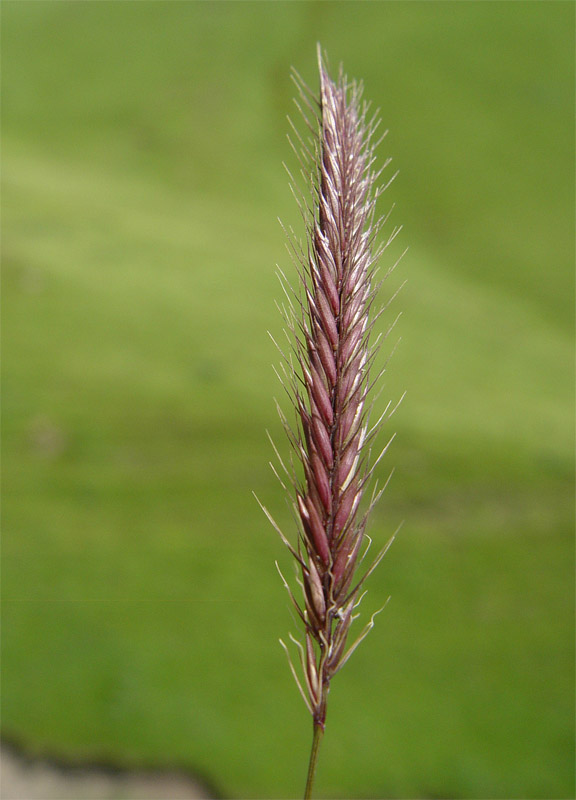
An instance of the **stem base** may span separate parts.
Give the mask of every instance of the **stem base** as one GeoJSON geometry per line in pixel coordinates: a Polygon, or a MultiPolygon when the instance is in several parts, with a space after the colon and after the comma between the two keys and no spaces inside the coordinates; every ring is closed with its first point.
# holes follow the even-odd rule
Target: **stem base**
{"type": "Polygon", "coordinates": [[[320,723],[314,720],[313,733],[313,738],[310,757],[304,800],[311,800],[312,795],[312,791],[316,770],[319,747],[324,733],[324,726],[320,723]]]}

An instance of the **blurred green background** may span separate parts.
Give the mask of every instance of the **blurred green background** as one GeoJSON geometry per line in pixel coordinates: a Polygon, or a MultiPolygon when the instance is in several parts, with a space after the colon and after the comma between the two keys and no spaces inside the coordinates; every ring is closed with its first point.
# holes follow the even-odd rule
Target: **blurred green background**
{"type": "Polygon", "coordinates": [[[332,64],[363,80],[390,133],[379,149],[401,172],[380,203],[405,230],[383,260],[386,269],[407,245],[410,252],[382,289],[383,301],[408,279],[380,326],[404,312],[382,358],[400,337],[377,407],[408,394],[384,432],[398,435],[379,472],[395,474],[369,530],[378,545],[404,520],[402,532],[370,584],[363,617],[392,596],[374,631],[334,682],[316,790],[320,798],[567,798],[573,790],[573,96],[574,5],[566,2],[4,2],[2,9],[3,81],[4,348],[3,733],[32,752],[125,765],[180,766],[206,776],[224,798],[290,798],[301,793],[312,730],[276,639],[296,630],[273,561],[290,574],[290,559],[251,496],[253,489],[289,532],[291,517],[268,463],[272,455],[265,429],[286,449],[272,398],[282,396],[271,366],[279,360],[266,331],[281,337],[275,262],[294,276],[277,216],[296,226],[299,218],[281,161],[294,165],[285,114],[294,112],[291,64],[315,88],[315,44],[320,39],[332,64]]]}

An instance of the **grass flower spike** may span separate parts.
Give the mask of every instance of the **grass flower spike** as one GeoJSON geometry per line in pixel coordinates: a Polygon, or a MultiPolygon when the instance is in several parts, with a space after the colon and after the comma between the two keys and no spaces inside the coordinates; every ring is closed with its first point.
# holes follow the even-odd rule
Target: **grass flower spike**
{"type": "Polygon", "coordinates": [[[369,543],[365,531],[368,514],[381,493],[374,488],[367,503],[362,502],[375,467],[384,451],[373,459],[371,445],[382,418],[371,428],[369,394],[376,380],[370,375],[378,343],[369,340],[377,316],[371,312],[378,288],[374,280],[377,258],[400,230],[394,230],[386,243],[376,247],[375,239],[384,221],[375,217],[376,200],[383,188],[376,188],[381,171],[374,169],[377,119],[368,115],[369,107],[361,100],[362,88],[340,73],[337,82],[330,79],[319,47],[320,96],[316,99],[296,76],[301,101],[296,103],[312,136],[297,134],[296,150],[308,191],[298,199],[306,223],[307,241],[303,248],[289,232],[301,286],[293,292],[282,277],[287,301],[283,308],[292,350],[282,358],[283,381],[296,411],[297,424],[293,427],[279,410],[296,458],[284,470],[289,479],[291,498],[301,533],[296,548],[278,531],[296,560],[303,590],[303,602],[298,601],[284,580],[304,629],[304,642],[293,640],[300,652],[303,680],[289,663],[313,720],[314,734],[306,797],[311,795],[318,746],[325,727],[327,699],[331,680],[373,625],[373,617],[352,645],[347,641],[365,580],[382,558],[390,542],[360,578],[356,571],[369,543]]]}

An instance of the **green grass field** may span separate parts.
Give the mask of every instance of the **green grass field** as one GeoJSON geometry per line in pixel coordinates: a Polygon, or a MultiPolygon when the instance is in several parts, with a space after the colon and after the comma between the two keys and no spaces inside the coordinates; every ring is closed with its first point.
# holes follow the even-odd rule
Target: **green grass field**
{"type": "Polygon", "coordinates": [[[251,496],[256,492],[288,531],[291,519],[268,463],[272,455],[264,430],[284,444],[272,397],[282,395],[271,367],[279,359],[266,331],[281,337],[275,262],[291,270],[277,216],[296,226],[299,218],[281,161],[292,163],[285,116],[293,113],[290,65],[315,86],[315,42],[363,82],[390,132],[379,150],[401,171],[381,202],[404,231],[382,265],[387,268],[407,245],[411,250],[382,289],[383,301],[408,279],[381,325],[403,314],[382,358],[400,337],[378,406],[408,393],[385,433],[398,433],[379,475],[396,470],[369,532],[381,545],[404,519],[402,532],[371,582],[363,617],[392,596],[374,631],[334,682],[317,784],[319,798],[564,798],[573,797],[573,167],[573,4],[562,2],[5,2],[2,9],[3,88],[4,476],[2,733],[34,753],[126,765],[182,766],[208,778],[225,798],[291,798],[302,792],[311,729],[276,639],[295,629],[273,561],[290,571],[290,560],[251,496]]]}

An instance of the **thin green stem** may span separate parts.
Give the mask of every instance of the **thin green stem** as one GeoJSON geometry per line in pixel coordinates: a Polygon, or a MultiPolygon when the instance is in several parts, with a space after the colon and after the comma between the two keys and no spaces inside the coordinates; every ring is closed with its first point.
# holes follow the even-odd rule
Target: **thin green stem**
{"type": "Polygon", "coordinates": [[[316,770],[319,747],[324,732],[321,724],[314,722],[314,726],[313,739],[310,757],[304,800],[311,800],[312,795],[312,791],[316,770]]]}

